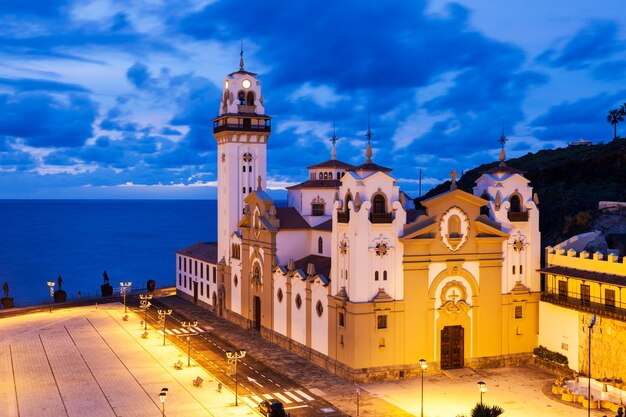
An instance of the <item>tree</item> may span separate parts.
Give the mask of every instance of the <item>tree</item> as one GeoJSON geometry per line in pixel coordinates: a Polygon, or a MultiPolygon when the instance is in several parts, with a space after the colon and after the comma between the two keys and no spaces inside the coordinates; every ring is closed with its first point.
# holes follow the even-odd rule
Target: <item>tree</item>
{"type": "MultiPolygon", "coordinates": [[[[497,406],[490,406],[478,403],[471,411],[470,417],[497,417],[504,413],[504,411],[501,407],[497,406]]],[[[462,414],[456,417],[466,417],[462,414]]]]}
{"type": "Polygon", "coordinates": [[[613,109],[615,110],[610,110],[608,115],[607,118],[607,122],[613,125],[614,129],[614,138],[617,138],[616,128],[617,124],[623,121],[624,121],[624,110],[620,109],[613,109]]]}

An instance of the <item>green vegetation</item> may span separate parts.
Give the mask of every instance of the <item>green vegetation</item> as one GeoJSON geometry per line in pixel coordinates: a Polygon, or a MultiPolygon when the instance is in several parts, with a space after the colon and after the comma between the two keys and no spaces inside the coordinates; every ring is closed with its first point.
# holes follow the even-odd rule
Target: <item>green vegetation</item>
{"type": "MultiPolygon", "coordinates": [[[[471,411],[470,417],[497,417],[504,413],[504,411],[501,407],[497,406],[490,406],[482,404],[477,404],[471,411]]],[[[466,417],[466,415],[462,414],[456,417],[466,417]]]]}
{"type": "Polygon", "coordinates": [[[566,366],[568,365],[568,358],[562,354],[557,352],[552,351],[545,347],[541,345],[538,347],[534,348],[533,352],[535,356],[536,356],[544,360],[552,362],[566,366]]]}
{"type": "MultiPolygon", "coordinates": [[[[615,139],[609,143],[586,146],[572,146],[551,150],[544,150],[506,161],[507,165],[522,171],[533,187],[539,198],[540,226],[543,247],[556,244],[578,233],[589,231],[591,222],[598,214],[598,201],[626,201],[626,139],[615,139]]],[[[485,164],[464,173],[457,183],[459,188],[471,193],[476,181],[483,172],[497,165],[497,161],[489,164],[485,164]]],[[[422,200],[449,190],[450,181],[446,181],[428,192],[422,200]]]]}

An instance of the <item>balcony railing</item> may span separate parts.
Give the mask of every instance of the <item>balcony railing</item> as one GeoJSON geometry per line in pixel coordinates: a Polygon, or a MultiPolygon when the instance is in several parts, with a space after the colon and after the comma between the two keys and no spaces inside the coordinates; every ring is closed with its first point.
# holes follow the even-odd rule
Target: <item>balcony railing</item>
{"type": "Polygon", "coordinates": [[[528,221],[528,212],[517,212],[509,211],[507,215],[510,222],[524,222],[528,221]]]}
{"type": "Polygon", "coordinates": [[[245,123],[233,123],[221,124],[218,122],[214,122],[214,133],[218,133],[224,131],[250,131],[267,132],[271,132],[271,125],[267,122],[266,125],[257,125],[245,123]]]}
{"type": "Polygon", "coordinates": [[[626,304],[611,300],[603,299],[596,297],[581,297],[581,293],[561,292],[553,289],[549,289],[541,294],[541,300],[555,304],[575,309],[575,310],[598,314],[621,320],[626,320],[626,304]]]}
{"type": "Polygon", "coordinates": [[[340,223],[348,223],[350,218],[350,211],[339,211],[337,214],[339,224],[340,223]]]}
{"type": "Polygon", "coordinates": [[[392,223],[392,213],[370,213],[369,218],[370,222],[373,223],[379,224],[384,223],[392,223]]]}
{"type": "Polygon", "coordinates": [[[241,113],[256,113],[256,106],[254,105],[238,105],[238,112],[241,113]]]}

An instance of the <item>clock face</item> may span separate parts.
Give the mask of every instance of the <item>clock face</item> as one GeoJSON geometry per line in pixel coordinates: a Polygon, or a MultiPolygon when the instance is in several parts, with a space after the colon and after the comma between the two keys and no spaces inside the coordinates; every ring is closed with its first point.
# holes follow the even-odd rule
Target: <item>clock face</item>
{"type": "Polygon", "coordinates": [[[224,88],[227,89],[229,88],[229,84],[228,80],[225,80],[224,84],[224,88]]]}
{"type": "Polygon", "coordinates": [[[250,80],[246,79],[244,80],[243,80],[242,84],[243,88],[247,89],[251,87],[251,83],[250,80]]]}

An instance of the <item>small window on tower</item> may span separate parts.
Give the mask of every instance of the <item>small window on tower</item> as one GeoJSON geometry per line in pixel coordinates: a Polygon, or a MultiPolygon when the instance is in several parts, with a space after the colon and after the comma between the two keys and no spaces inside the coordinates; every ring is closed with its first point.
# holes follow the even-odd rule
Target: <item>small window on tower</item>
{"type": "Polygon", "coordinates": [[[315,216],[324,216],[325,206],[323,203],[312,203],[312,215],[315,216]]]}
{"type": "Polygon", "coordinates": [[[246,167],[245,164],[242,168],[242,172],[246,172],[246,167]]]}
{"type": "Polygon", "coordinates": [[[378,316],[377,317],[377,329],[387,329],[387,315],[380,315],[378,316]]]}
{"type": "Polygon", "coordinates": [[[512,265],[512,274],[516,274],[516,266],[514,265],[512,265]]]}
{"type": "Polygon", "coordinates": [[[248,191],[249,193],[252,192],[252,187],[248,187],[248,191]]]}
{"type": "Polygon", "coordinates": [[[345,327],[345,317],[343,312],[339,312],[338,315],[338,323],[339,327],[345,327]]]}
{"type": "Polygon", "coordinates": [[[515,319],[522,319],[523,317],[523,310],[522,306],[515,306],[515,319]]]}
{"type": "Polygon", "coordinates": [[[385,271],[387,270],[383,271],[383,280],[386,281],[387,279],[387,271],[385,271]]]}
{"type": "Polygon", "coordinates": [[[519,274],[523,274],[523,266],[521,265],[519,265],[519,274]]]}
{"type": "Polygon", "coordinates": [[[246,192],[246,187],[242,187],[242,193],[245,194],[246,192]]]}
{"type": "Polygon", "coordinates": [[[375,271],[374,275],[375,281],[379,281],[379,272],[377,271],[375,271]]]}

